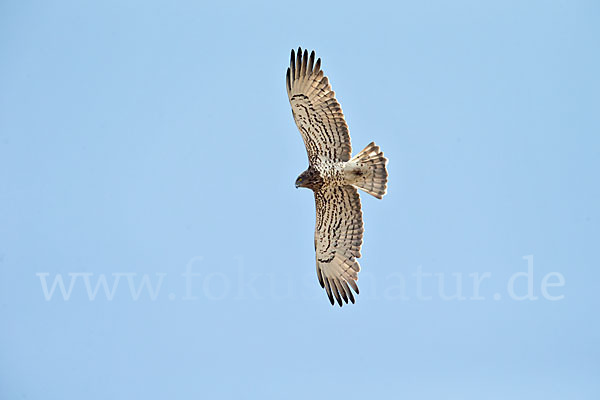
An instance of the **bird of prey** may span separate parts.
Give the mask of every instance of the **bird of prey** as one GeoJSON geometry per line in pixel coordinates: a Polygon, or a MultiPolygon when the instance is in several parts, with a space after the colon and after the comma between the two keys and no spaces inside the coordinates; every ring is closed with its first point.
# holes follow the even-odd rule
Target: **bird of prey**
{"type": "Polygon", "coordinates": [[[336,99],[328,80],[321,69],[321,58],[315,60],[315,53],[298,48],[297,54],[292,49],[290,64],[286,76],[287,91],[294,119],[303,139],[308,155],[309,167],[298,176],[295,187],[305,187],[313,190],[316,204],[316,223],[314,241],[316,256],[316,267],[319,284],[325,289],[332,306],[335,298],[340,306],[355,301],[351,288],[358,294],[359,290],[356,282],[360,268],[357,258],[361,257],[363,226],[361,204],[357,189],[361,189],[379,199],[385,195],[387,186],[386,158],[373,141],[352,158],[349,131],[340,105],[336,99]]]}

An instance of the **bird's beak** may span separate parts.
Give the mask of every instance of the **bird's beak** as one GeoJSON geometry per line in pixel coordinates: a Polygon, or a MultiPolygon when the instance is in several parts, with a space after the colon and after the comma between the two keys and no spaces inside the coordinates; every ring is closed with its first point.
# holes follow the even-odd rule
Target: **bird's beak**
{"type": "Polygon", "coordinates": [[[296,181],[295,186],[296,189],[300,187],[299,186],[297,182],[296,181]]]}

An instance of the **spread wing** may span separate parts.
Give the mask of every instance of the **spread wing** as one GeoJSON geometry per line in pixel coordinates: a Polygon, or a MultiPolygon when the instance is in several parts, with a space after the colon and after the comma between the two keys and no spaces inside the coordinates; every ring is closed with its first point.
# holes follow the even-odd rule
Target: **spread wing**
{"type": "Polygon", "coordinates": [[[317,273],[320,284],[324,287],[332,305],[334,304],[334,296],[340,306],[342,306],[342,301],[355,303],[350,286],[358,295],[359,291],[356,283],[360,266],[356,259],[361,257],[360,250],[362,244],[363,226],[360,198],[356,188],[347,185],[345,186],[326,187],[319,191],[315,191],[317,218],[315,232],[315,242],[317,273]]]}
{"type": "Polygon", "coordinates": [[[286,74],[287,91],[295,122],[302,135],[307,150],[309,161],[311,165],[317,158],[338,161],[348,161],[351,156],[351,143],[348,128],[340,105],[336,99],[328,80],[320,68],[321,62],[320,58],[315,62],[315,51],[311,52],[310,58],[307,51],[299,48],[296,56],[292,49],[290,65],[286,74]]]}

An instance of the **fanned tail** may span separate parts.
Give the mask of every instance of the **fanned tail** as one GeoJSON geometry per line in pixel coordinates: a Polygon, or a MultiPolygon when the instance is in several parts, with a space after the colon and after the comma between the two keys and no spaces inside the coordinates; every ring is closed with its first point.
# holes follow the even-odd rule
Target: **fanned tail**
{"type": "Polygon", "coordinates": [[[353,180],[352,184],[356,187],[380,199],[386,194],[388,173],[386,167],[387,161],[379,147],[373,141],[364,148],[364,149],[351,159],[350,163],[356,165],[352,170],[353,180]]]}

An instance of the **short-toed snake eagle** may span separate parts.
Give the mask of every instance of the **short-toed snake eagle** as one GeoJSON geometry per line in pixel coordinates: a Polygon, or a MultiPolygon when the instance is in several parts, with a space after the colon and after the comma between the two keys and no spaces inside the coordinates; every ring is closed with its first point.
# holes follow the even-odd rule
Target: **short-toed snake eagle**
{"type": "Polygon", "coordinates": [[[290,65],[286,74],[287,91],[294,119],[304,141],[308,155],[309,167],[296,179],[296,187],[305,187],[313,190],[316,204],[315,250],[317,275],[321,285],[326,291],[332,306],[335,298],[339,305],[355,301],[351,288],[358,294],[359,290],[356,282],[360,268],[357,258],[361,257],[363,226],[361,204],[357,188],[381,199],[386,193],[387,180],[386,159],[380,149],[373,142],[351,159],[351,143],[348,128],[341,109],[327,78],[322,72],[320,58],[315,61],[315,52],[308,53],[299,48],[297,54],[292,49],[290,65]]]}

